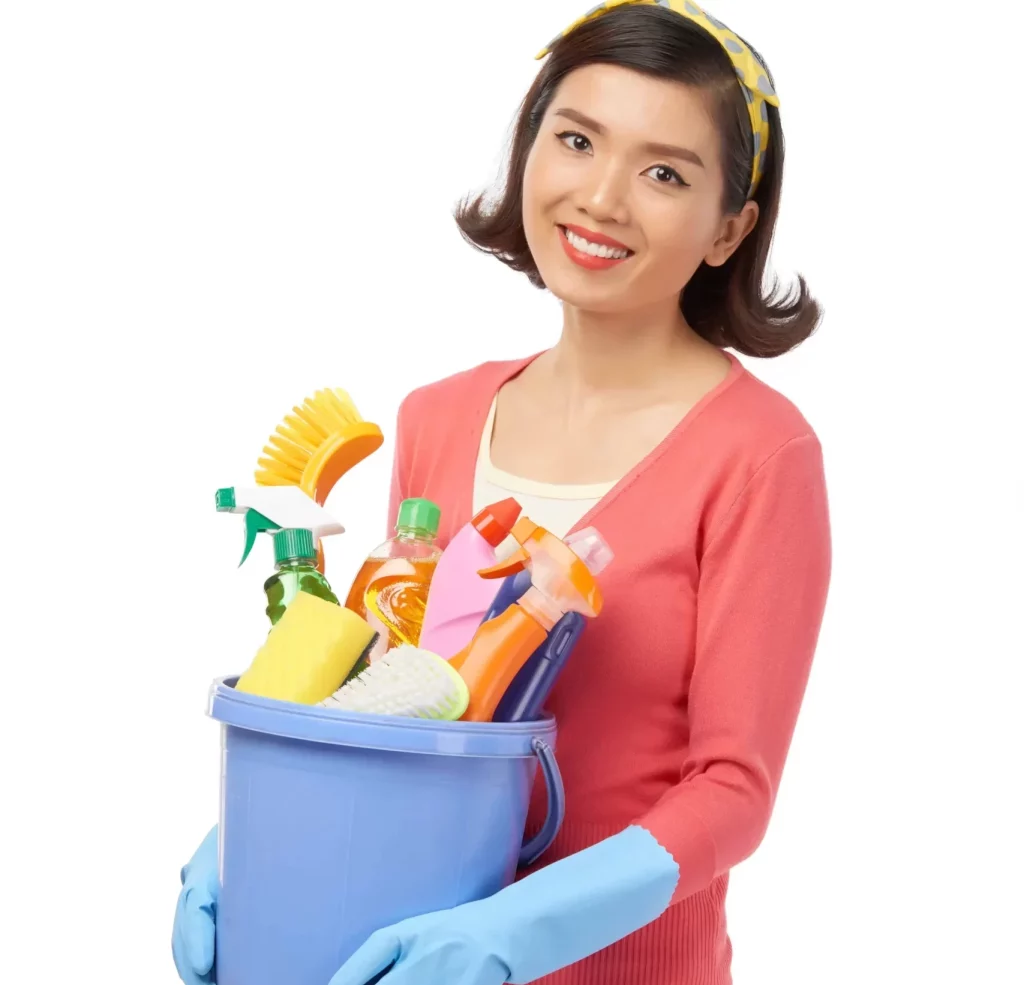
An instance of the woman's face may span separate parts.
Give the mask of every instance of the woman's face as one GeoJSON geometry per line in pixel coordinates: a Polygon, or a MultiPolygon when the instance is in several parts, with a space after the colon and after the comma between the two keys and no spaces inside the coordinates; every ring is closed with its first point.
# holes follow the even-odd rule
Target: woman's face
{"type": "Polygon", "coordinates": [[[675,82],[655,79],[615,65],[593,64],[573,71],[561,83],[548,108],[526,164],[523,192],[523,218],[527,242],[545,285],[564,302],[583,309],[607,312],[647,307],[676,298],[701,262],[723,263],[756,220],[756,206],[748,205],[740,219],[721,215],[724,184],[718,134],[699,91],[675,82]]]}

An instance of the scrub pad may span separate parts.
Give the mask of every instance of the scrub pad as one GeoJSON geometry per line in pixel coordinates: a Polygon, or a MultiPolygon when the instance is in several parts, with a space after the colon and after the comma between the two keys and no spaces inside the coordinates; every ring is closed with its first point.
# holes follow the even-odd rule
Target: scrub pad
{"type": "Polygon", "coordinates": [[[350,610],[305,592],[299,592],[290,603],[256,655],[250,667],[239,679],[236,685],[237,690],[263,697],[310,705],[319,703],[337,690],[360,659],[375,642],[377,635],[365,620],[350,610]]]}

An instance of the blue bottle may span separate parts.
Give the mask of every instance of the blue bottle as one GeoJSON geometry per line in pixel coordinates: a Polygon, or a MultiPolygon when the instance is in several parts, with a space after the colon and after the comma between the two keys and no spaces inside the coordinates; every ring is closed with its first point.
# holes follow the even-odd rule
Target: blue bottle
{"type": "MultiPolygon", "coordinates": [[[[538,718],[561,670],[572,651],[587,622],[581,614],[570,611],[563,616],[553,628],[544,643],[534,652],[516,676],[500,702],[492,718],[493,722],[513,722],[534,720],[538,718]]],[[[525,570],[505,579],[483,621],[487,621],[498,615],[521,597],[531,585],[529,570],[525,570]]]]}

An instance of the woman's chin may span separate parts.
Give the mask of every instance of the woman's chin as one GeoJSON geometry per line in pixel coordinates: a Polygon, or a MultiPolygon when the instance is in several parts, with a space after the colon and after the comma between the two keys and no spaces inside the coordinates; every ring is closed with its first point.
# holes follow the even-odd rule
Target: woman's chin
{"type": "Polygon", "coordinates": [[[628,310],[636,306],[632,301],[628,290],[624,291],[622,283],[603,283],[589,271],[582,270],[578,273],[560,268],[559,264],[551,264],[542,269],[538,268],[547,290],[563,303],[584,310],[591,310],[597,313],[610,313],[628,310]]]}

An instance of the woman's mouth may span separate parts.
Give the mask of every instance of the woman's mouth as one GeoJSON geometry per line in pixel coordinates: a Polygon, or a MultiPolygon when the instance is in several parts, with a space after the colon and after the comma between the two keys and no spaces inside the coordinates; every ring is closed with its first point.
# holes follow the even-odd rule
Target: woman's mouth
{"type": "Polygon", "coordinates": [[[634,255],[634,251],[624,248],[591,242],[582,235],[559,224],[559,238],[566,253],[577,265],[592,270],[603,270],[620,264],[634,255]]]}

